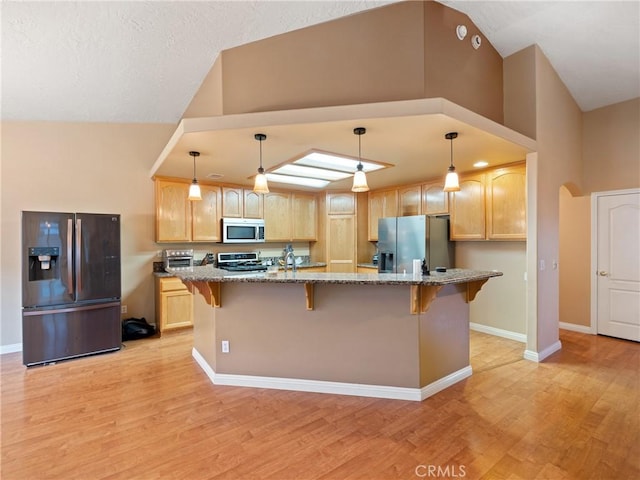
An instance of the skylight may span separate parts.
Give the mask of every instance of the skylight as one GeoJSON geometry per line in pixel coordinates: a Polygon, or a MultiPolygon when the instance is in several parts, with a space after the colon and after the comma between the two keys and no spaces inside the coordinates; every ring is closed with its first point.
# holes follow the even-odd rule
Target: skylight
{"type": "MultiPolygon", "coordinates": [[[[276,166],[267,170],[266,175],[269,182],[278,183],[283,183],[316,188],[325,188],[329,183],[351,177],[356,170],[359,161],[357,158],[349,157],[317,151],[311,151],[303,156],[276,166]]],[[[362,160],[363,169],[366,173],[390,167],[393,165],[380,162],[376,162],[369,160],[362,160]]]]}

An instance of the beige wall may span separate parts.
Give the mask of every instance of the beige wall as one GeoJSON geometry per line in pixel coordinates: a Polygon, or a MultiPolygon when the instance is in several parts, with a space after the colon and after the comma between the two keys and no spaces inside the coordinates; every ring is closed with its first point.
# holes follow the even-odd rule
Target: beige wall
{"type": "Polygon", "coordinates": [[[631,100],[594,110],[583,114],[583,140],[584,190],[585,194],[596,192],[640,187],[640,98],[631,100]]]}
{"type": "Polygon", "coordinates": [[[535,250],[528,264],[537,268],[535,275],[529,275],[529,281],[536,281],[536,288],[528,298],[536,303],[535,310],[538,325],[528,325],[527,351],[540,352],[557,344],[559,337],[559,271],[553,266],[559,264],[559,190],[562,185],[570,183],[580,188],[582,184],[582,113],[567,89],[539,47],[533,45],[505,60],[505,89],[511,97],[505,103],[505,126],[536,134],[538,150],[535,165],[528,166],[535,169],[535,188],[528,190],[529,224],[534,224],[536,239],[535,250]],[[535,120],[535,130],[531,125],[535,120]],[[526,98],[517,98],[521,94],[526,98]]]}
{"type": "Polygon", "coordinates": [[[573,192],[564,185],[560,190],[559,207],[560,234],[559,255],[559,320],[566,323],[588,327],[590,323],[590,289],[591,205],[590,196],[581,196],[577,190],[573,192]]]}
{"type": "Polygon", "coordinates": [[[492,241],[490,242],[456,242],[455,246],[456,266],[460,268],[469,268],[481,270],[495,270],[503,272],[503,276],[490,279],[482,288],[476,297],[470,304],[470,321],[481,325],[524,335],[526,331],[526,283],[524,277],[526,270],[526,242],[500,242],[492,241]]]}
{"type": "Polygon", "coordinates": [[[561,186],[566,183],[582,184],[582,114],[576,103],[540,49],[536,46],[536,126],[538,146],[538,186],[537,190],[538,262],[538,342],[536,351],[540,352],[556,343],[559,338],[558,324],[559,320],[559,283],[558,270],[553,268],[553,261],[559,261],[559,191],[561,186]],[[545,270],[541,269],[540,262],[545,262],[545,270]]]}
{"type": "Polygon", "coordinates": [[[474,50],[470,43],[471,35],[481,33],[466,15],[434,2],[413,2],[397,3],[226,50],[213,67],[187,111],[185,116],[217,115],[220,97],[224,114],[242,113],[439,97],[443,97],[502,124],[503,115],[502,74],[502,58],[486,39],[479,50],[474,50]],[[463,42],[456,39],[455,28],[460,22],[468,26],[469,34],[463,42]]]}
{"type": "Polygon", "coordinates": [[[510,128],[536,140],[536,93],[535,70],[535,48],[526,48],[504,59],[503,65],[504,79],[504,124],[510,128]]]}
{"type": "Polygon", "coordinates": [[[1,233],[2,249],[0,254],[1,296],[1,346],[13,345],[21,343],[21,235],[20,212],[24,210],[47,211],[74,211],[121,214],[122,232],[122,287],[123,303],[128,305],[129,316],[144,317],[150,321],[154,320],[152,265],[157,247],[154,241],[154,203],[153,184],[149,177],[149,169],[173,131],[174,125],[152,124],[100,124],[80,123],[6,122],[2,124],[1,233]]]}

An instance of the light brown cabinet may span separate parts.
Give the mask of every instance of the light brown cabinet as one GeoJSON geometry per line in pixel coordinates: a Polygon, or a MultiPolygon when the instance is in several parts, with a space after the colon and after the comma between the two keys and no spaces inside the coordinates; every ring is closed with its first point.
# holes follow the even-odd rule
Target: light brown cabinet
{"type": "Polygon", "coordinates": [[[317,201],[316,196],[311,194],[293,193],[291,199],[292,221],[293,219],[292,232],[292,240],[316,241],[318,236],[317,201]]]}
{"type": "Polygon", "coordinates": [[[420,214],[431,215],[445,215],[449,213],[449,198],[448,193],[443,191],[444,186],[444,182],[432,182],[423,184],[421,189],[422,193],[422,206],[420,214]]]}
{"type": "Polygon", "coordinates": [[[264,194],[264,206],[265,238],[266,241],[291,241],[291,227],[292,222],[291,215],[291,194],[283,192],[272,192],[264,194]]]}
{"type": "Polygon", "coordinates": [[[351,192],[331,192],[326,195],[327,212],[326,221],[326,248],[327,272],[334,273],[356,273],[357,247],[356,196],[351,192]]]}
{"type": "Polygon", "coordinates": [[[487,222],[487,238],[493,240],[526,240],[526,168],[524,164],[510,167],[499,168],[486,174],[487,222]]]}
{"type": "Polygon", "coordinates": [[[155,292],[156,300],[156,327],[159,334],[166,331],[193,326],[193,294],[178,277],[156,277],[156,284],[155,292]]]}
{"type": "Polygon", "coordinates": [[[260,219],[263,218],[263,195],[257,193],[252,190],[247,189],[243,189],[243,217],[246,218],[260,219]]]}
{"type": "Polygon", "coordinates": [[[526,240],[526,170],[525,165],[514,165],[490,170],[480,174],[461,176],[460,181],[461,191],[452,193],[450,208],[451,212],[450,235],[452,240],[526,240]]]}
{"type": "Polygon", "coordinates": [[[156,241],[161,242],[179,242],[190,241],[191,211],[191,206],[188,197],[189,184],[167,180],[156,180],[155,184],[156,202],[156,241]]]}
{"type": "Polygon", "coordinates": [[[398,216],[405,216],[420,215],[422,210],[421,205],[422,198],[420,185],[412,185],[414,186],[409,186],[398,189],[398,216]]]}
{"type": "Polygon", "coordinates": [[[453,193],[451,197],[450,236],[452,240],[484,240],[486,235],[485,224],[486,211],[485,196],[484,174],[478,174],[461,177],[459,182],[460,186],[460,191],[453,193]]]}
{"type": "Polygon", "coordinates": [[[156,197],[156,242],[171,242],[176,243],[181,242],[204,241],[215,242],[220,240],[220,187],[209,185],[201,184],[202,200],[194,202],[188,200],[189,183],[165,179],[156,179],[155,183],[156,197]]]}
{"type": "Polygon", "coordinates": [[[317,241],[317,199],[315,195],[311,194],[272,191],[264,195],[265,241],[317,241]]]}
{"type": "Polygon", "coordinates": [[[394,190],[386,190],[371,192],[368,193],[369,203],[369,213],[368,224],[369,228],[368,235],[368,240],[373,241],[378,241],[378,219],[397,216],[398,210],[398,192],[395,188],[394,190]]]}
{"type": "Polygon", "coordinates": [[[192,241],[200,241],[217,242],[221,240],[221,229],[220,225],[221,211],[221,191],[220,187],[207,185],[201,185],[201,189],[202,201],[191,202],[192,216],[192,233],[191,237],[192,241]]]}
{"type": "Polygon", "coordinates": [[[237,187],[222,187],[222,217],[229,218],[263,218],[263,196],[254,192],[249,189],[245,189],[237,187]]]}

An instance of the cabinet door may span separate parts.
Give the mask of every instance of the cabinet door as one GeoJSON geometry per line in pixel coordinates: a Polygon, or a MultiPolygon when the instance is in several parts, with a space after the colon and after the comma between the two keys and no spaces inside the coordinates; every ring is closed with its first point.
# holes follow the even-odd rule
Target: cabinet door
{"type": "Polygon", "coordinates": [[[397,194],[397,190],[388,190],[384,191],[369,192],[369,214],[368,225],[369,229],[368,234],[368,240],[373,241],[378,241],[378,219],[397,216],[398,207],[397,194]]]}
{"type": "Polygon", "coordinates": [[[243,214],[244,218],[263,218],[263,195],[253,192],[252,190],[244,189],[243,192],[243,214]]]}
{"type": "Polygon", "coordinates": [[[327,215],[351,215],[355,214],[355,195],[351,192],[336,192],[336,193],[327,193],[327,215]]]}
{"type": "Polygon", "coordinates": [[[162,180],[156,180],[156,242],[181,242],[190,241],[191,207],[188,197],[189,184],[162,180]]]}
{"type": "Polygon", "coordinates": [[[460,191],[452,193],[451,200],[450,235],[452,240],[485,240],[485,199],[484,174],[465,177],[460,179],[460,191]]]}
{"type": "Polygon", "coordinates": [[[222,216],[228,218],[241,218],[243,214],[243,189],[239,188],[232,188],[224,187],[222,190],[222,216]]]}
{"type": "Polygon", "coordinates": [[[221,198],[221,191],[220,187],[207,185],[201,185],[202,201],[191,202],[192,212],[192,241],[202,241],[217,242],[221,240],[220,230],[221,198]]]}
{"type": "Polygon", "coordinates": [[[356,273],[356,219],[355,215],[331,215],[327,217],[327,271],[331,273],[356,273]]]}
{"type": "Polygon", "coordinates": [[[297,193],[293,193],[291,198],[292,214],[292,239],[296,240],[317,241],[317,203],[316,196],[297,193]]]}
{"type": "Polygon", "coordinates": [[[156,325],[158,333],[175,328],[189,327],[193,325],[193,295],[180,279],[173,277],[163,277],[161,278],[156,278],[156,325]]]}
{"type": "Polygon", "coordinates": [[[193,326],[193,301],[192,294],[188,291],[175,291],[162,293],[161,331],[173,329],[193,326]]]}
{"type": "Polygon", "coordinates": [[[289,193],[277,192],[270,192],[264,195],[264,207],[265,241],[290,241],[292,237],[291,232],[291,227],[292,223],[290,202],[291,196],[289,193]]]}
{"type": "Polygon", "coordinates": [[[486,174],[487,216],[487,238],[495,240],[526,240],[526,167],[522,165],[500,168],[486,174]]]}
{"type": "Polygon", "coordinates": [[[421,189],[420,185],[415,185],[417,186],[404,187],[398,190],[398,216],[404,216],[421,215],[421,189]]]}
{"type": "Polygon", "coordinates": [[[444,186],[443,182],[437,182],[433,183],[422,184],[422,214],[428,215],[439,214],[449,214],[449,198],[447,192],[443,191],[444,186]]]}

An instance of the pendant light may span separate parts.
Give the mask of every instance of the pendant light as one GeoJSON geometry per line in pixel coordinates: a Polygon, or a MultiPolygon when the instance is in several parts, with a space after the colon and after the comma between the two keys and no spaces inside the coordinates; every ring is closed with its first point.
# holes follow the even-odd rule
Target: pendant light
{"type": "Polygon", "coordinates": [[[262,165],[262,143],[267,137],[265,134],[259,133],[254,136],[256,140],[260,141],[260,162],[257,175],[256,174],[253,191],[257,193],[263,193],[261,194],[269,193],[269,190],[266,176],[264,173],[264,169],[262,165]]]}
{"type": "Polygon", "coordinates": [[[201,192],[200,187],[196,178],[196,159],[200,154],[200,152],[194,151],[190,151],[189,153],[193,158],[194,171],[193,178],[192,182],[189,189],[189,194],[188,199],[192,201],[197,201],[202,200],[201,192]]]}
{"type": "Polygon", "coordinates": [[[354,174],[352,190],[354,192],[365,192],[369,190],[366,177],[361,160],[361,136],[366,133],[366,129],[362,127],[358,127],[354,129],[353,133],[358,136],[358,142],[359,146],[358,155],[359,163],[358,163],[356,172],[354,174]]]}
{"type": "Polygon", "coordinates": [[[460,190],[458,175],[455,170],[453,163],[453,140],[458,137],[458,132],[450,132],[445,135],[445,139],[451,140],[450,165],[446,177],[443,192],[455,192],[460,190]]]}

